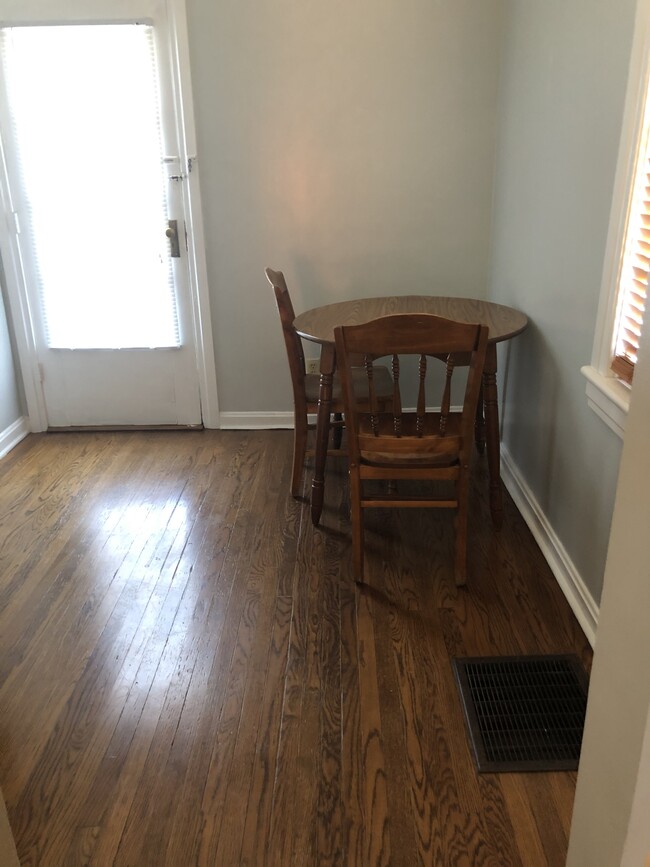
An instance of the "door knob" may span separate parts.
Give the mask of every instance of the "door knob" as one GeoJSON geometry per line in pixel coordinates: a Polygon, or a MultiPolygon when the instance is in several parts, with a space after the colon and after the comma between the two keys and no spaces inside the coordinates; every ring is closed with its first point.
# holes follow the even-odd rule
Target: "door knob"
{"type": "Polygon", "coordinates": [[[166,236],[170,242],[170,256],[173,258],[180,258],[180,247],[178,235],[178,220],[168,220],[168,227],[165,232],[166,236]]]}

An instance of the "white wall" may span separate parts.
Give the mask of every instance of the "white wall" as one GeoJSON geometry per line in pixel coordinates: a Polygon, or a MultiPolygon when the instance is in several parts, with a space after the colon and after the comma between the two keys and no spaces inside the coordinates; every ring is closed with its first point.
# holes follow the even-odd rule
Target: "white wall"
{"type": "Polygon", "coordinates": [[[650,825],[647,811],[650,804],[650,756],[644,742],[650,718],[650,678],[647,673],[650,662],[650,587],[648,564],[648,540],[650,536],[650,510],[646,507],[650,486],[650,458],[648,454],[648,431],[650,427],[650,334],[646,333],[640,351],[626,431],[606,568],[598,634],[590,683],[590,690],[574,808],[567,867],[616,867],[620,865],[627,836],[626,867],[642,866],[650,848],[650,825]],[[632,861],[634,852],[640,856],[632,861]]]}
{"type": "Polygon", "coordinates": [[[587,406],[580,366],[590,363],[633,30],[635,0],[509,0],[506,11],[507,33],[504,48],[490,292],[490,299],[518,307],[530,316],[530,328],[509,347],[503,439],[536,504],[595,601],[599,601],[620,455],[621,442],[587,406]]]}
{"type": "Polygon", "coordinates": [[[357,295],[425,292],[432,289],[451,294],[485,296],[487,282],[499,60],[501,53],[503,0],[306,0],[188,0],[188,21],[221,411],[275,411],[291,409],[289,378],[277,314],[262,270],[268,265],[285,271],[296,310],[357,295]]]}
{"type": "Polygon", "coordinates": [[[650,713],[646,719],[646,726],[637,779],[624,849],[621,867],[639,867],[642,863],[646,867],[650,867],[650,827],[647,819],[650,814],[650,713]]]}

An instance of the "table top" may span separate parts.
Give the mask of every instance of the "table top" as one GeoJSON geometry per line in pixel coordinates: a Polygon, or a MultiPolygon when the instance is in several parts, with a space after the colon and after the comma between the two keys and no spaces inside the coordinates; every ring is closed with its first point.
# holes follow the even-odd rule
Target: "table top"
{"type": "Polygon", "coordinates": [[[485,324],[489,327],[488,341],[494,343],[512,338],[524,330],[528,322],[527,317],[516,309],[482,300],[431,295],[412,296],[389,296],[351,300],[314,308],[301,313],[294,321],[294,326],[299,335],[308,340],[323,344],[334,342],[334,328],[341,325],[360,324],[382,316],[407,313],[422,313],[433,314],[458,321],[485,324]]]}

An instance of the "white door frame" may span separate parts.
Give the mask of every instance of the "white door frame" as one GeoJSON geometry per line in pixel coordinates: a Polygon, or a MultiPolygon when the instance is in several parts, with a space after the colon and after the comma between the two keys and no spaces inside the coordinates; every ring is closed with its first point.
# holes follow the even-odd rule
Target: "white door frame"
{"type": "MultiPolygon", "coordinates": [[[[220,428],[214,346],[212,332],[199,177],[191,82],[185,0],[165,0],[170,32],[171,59],[176,119],[178,127],[182,173],[186,176],[182,185],[184,218],[188,229],[189,286],[192,312],[191,325],[194,341],[202,421],[206,428],[220,428]]],[[[47,430],[47,417],[35,338],[32,312],[27,295],[15,238],[18,229],[14,220],[14,210],[8,188],[6,165],[0,152],[0,202],[5,217],[0,222],[0,253],[4,267],[8,300],[8,315],[15,337],[21,378],[24,391],[30,428],[32,433],[47,430]]]]}

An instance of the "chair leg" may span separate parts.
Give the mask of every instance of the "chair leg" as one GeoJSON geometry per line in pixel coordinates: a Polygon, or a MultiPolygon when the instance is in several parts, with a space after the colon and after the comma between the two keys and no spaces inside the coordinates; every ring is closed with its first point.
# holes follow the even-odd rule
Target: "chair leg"
{"type": "Polygon", "coordinates": [[[294,439],[293,462],[291,490],[291,494],[295,498],[299,497],[301,490],[302,481],[306,451],[308,428],[307,416],[294,412],[294,439]]]}
{"type": "Polygon", "coordinates": [[[353,576],[357,582],[363,583],[364,559],[364,543],[363,510],[361,506],[361,482],[358,473],[352,468],[350,468],[350,494],[351,516],[352,544],[353,576]]]}
{"type": "Polygon", "coordinates": [[[475,418],[475,441],[478,452],[482,455],[485,450],[486,439],[484,411],[484,401],[483,386],[481,383],[479,394],[475,418]]]}
{"type": "Polygon", "coordinates": [[[469,475],[468,468],[461,469],[461,475],[457,482],[457,508],[455,525],[455,560],[454,575],[456,587],[466,585],[467,577],[467,538],[469,475]]]}

